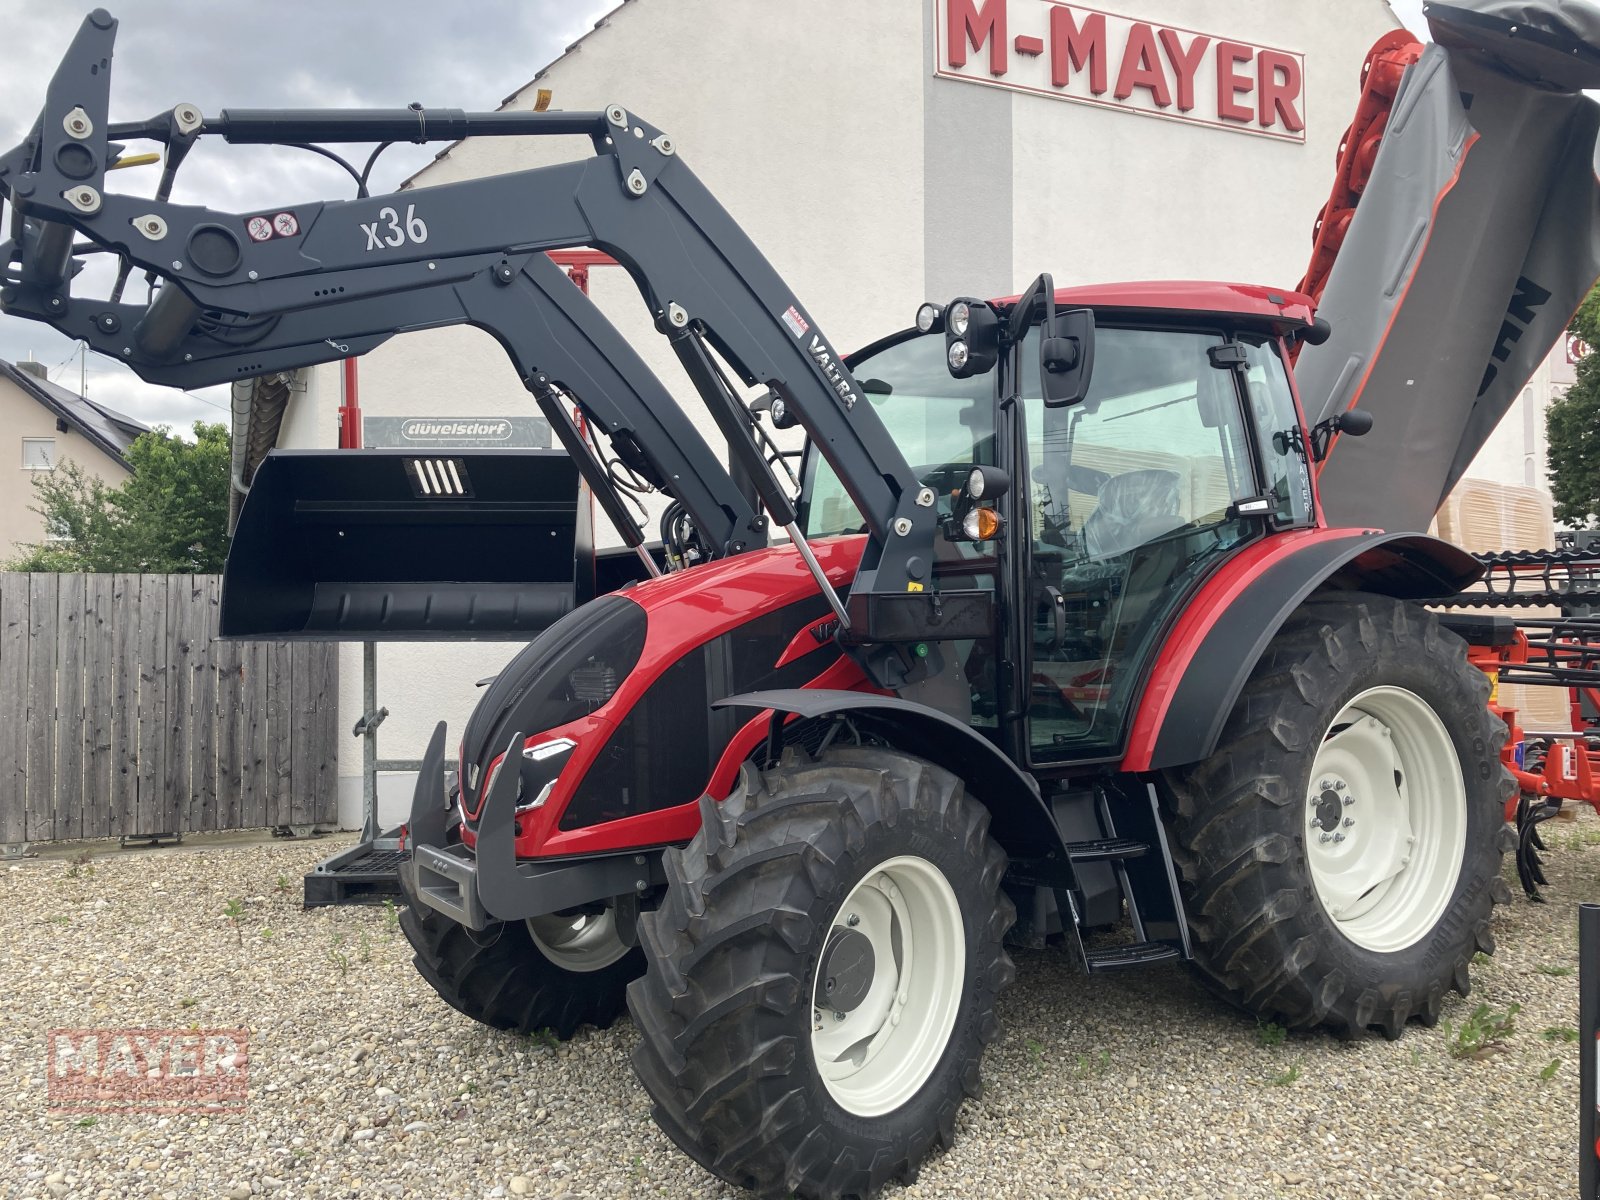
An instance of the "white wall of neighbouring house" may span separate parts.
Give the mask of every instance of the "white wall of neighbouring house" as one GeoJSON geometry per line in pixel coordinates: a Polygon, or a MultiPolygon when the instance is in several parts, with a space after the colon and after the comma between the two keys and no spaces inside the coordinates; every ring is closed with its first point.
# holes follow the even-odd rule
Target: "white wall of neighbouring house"
{"type": "Polygon", "coordinates": [[[0,562],[13,558],[30,545],[42,541],[46,535],[43,518],[33,509],[39,503],[34,485],[43,461],[54,467],[70,462],[80,466],[88,476],[116,487],[131,474],[123,460],[114,458],[75,429],[57,429],[57,415],[8,379],[0,378],[0,562]]]}
{"type": "MultiPolygon", "coordinates": [[[[1062,285],[1139,278],[1211,278],[1293,287],[1305,270],[1313,222],[1330,189],[1339,140],[1356,107],[1361,66],[1373,41],[1399,26],[1385,0],[1287,4],[1277,0],[1116,0],[1102,48],[1107,76],[1098,96],[1089,46],[1060,89],[1051,72],[1071,62],[1060,7],[1086,35],[1094,11],[1030,0],[815,0],[796,6],[733,0],[626,0],[583,40],[510,98],[507,108],[529,110],[544,87],[555,109],[596,110],[616,102],[672,135],[678,152],[762,249],[841,351],[907,325],[923,299],[1014,294],[1045,270],[1062,285]],[[1277,109],[1270,128],[1256,109],[1261,51],[1291,58],[1303,84],[1293,98],[1295,123],[1277,109]],[[1217,54],[1238,44],[1237,88],[1222,97],[1217,54]],[[1161,30],[1177,52],[1194,54],[1189,94],[1183,97],[1161,30]],[[981,26],[1004,6],[1005,39],[989,26],[979,49],[965,33],[968,10],[981,26]],[[1155,62],[1128,61],[1124,44],[1148,36],[1155,62]],[[1163,110],[1152,69],[1170,90],[1163,110]],[[1223,117],[1224,100],[1250,118],[1223,117]]],[[[505,354],[481,331],[455,328],[399,336],[361,360],[362,407],[368,415],[510,415],[533,410],[505,354]]],[[[392,711],[379,739],[383,757],[417,757],[438,718],[459,730],[477,696],[472,681],[497,669],[516,647],[493,643],[381,646],[378,699],[392,711]]],[[[401,197],[426,219],[430,187],[589,155],[587,139],[475,139],[450,147],[401,197]]],[[[591,294],[688,409],[709,440],[713,429],[625,274],[615,267],[591,271],[591,294]]],[[[334,447],[339,369],[323,367],[291,406],[282,445],[334,447]]],[[[360,714],[360,648],[350,645],[342,656],[342,723],[360,714]]],[[[357,812],[360,756],[341,755],[343,812],[357,812]]],[[[405,780],[395,780],[385,820],[402,814],[405,780]]]]}

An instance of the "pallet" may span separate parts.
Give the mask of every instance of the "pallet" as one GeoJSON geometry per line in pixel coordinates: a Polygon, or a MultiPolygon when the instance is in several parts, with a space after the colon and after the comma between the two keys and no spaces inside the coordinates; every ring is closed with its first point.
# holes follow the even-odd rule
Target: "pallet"
{"type": "Polygon", "coordinates": [[[401,893],[398,876],[398,867],[409,858],[409,851],[398,848],[398,838],[386,835],[371,842],[362,842],[323,861],[304,877],[304,909],[352,904],[378,904],[386,899],[399,900],[401,893]]]}

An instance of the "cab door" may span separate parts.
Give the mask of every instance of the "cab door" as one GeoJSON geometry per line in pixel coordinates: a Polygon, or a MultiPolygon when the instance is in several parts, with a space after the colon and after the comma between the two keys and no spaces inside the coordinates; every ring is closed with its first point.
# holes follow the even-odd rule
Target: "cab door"
{"type": "Polygon", "coordinates": [[[1026,433],[1026,472],[1031,638],[1027,639],[1027,740],[1032,762],[1039,764],[1116,756],[1160,635],[1184,599],[1213,565],[1262,530],[1260,518],[1238,516],[1235,502],[1264,493],[1251,425],[1244,412],[1238,368],[1213,366],[1211,350],[1229,340],[1220,330],[1101,326],[1096,333],[1094,370],[1087,399],[1071,408],[1046,408],[1038,395],[1036,367],[1032,395],[1022,395],[1026,433]]]}

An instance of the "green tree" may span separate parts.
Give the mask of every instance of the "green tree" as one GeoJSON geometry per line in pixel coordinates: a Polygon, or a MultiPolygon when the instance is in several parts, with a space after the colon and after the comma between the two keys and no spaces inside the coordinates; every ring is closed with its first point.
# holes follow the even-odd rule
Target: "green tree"
{"type": "Polygon", "coordinates": [[[195,423],[193,443],[173,437],[164,426],[138,437],[126,452],[135,473],[114,489],[88,476],[70,461],[38,476],[34,482],[38,502],[34,507],[58,539],[34,545],[7,565],[11,570],[178,573],[220,573],[226,556],[230,453],[229,430],[224,424],[195,423]]]}
{"type": "MultiPolygon", "coordinates": [[[[1577,363],[1576,381],[1562,398],[1555,400],[1546,411],[1549,475],[1556,521],[1572,528],[1600,528],[1600,354],[1592,350],[1577,363]]],[[[1596,288],[1586,299],[1571,323],[1570,330],[1592,347],[1600,346],[1600,288],[1596,288]]]]}
{"type": "Polygon", "coordinates": [[[1575,315],[1569,327],[1570,332],[1579,336],[1591,347],[1600,347],[1600,287],[1596,287],[1586,298],[1575,315]]]}

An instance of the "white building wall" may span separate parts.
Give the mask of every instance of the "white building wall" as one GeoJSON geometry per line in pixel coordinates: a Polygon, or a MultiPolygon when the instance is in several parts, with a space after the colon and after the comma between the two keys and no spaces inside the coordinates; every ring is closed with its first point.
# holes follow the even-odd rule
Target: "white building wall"
{"type": "Polygon", "coordinates": [[[1498,483],[1537,488],[1548,494],[1550,489],[1545,411],[1552,401],[1562,396],[1576,380],[1574,364],[1568,362],[1564,338],[1540,367],[1469,467],[1466,476],[1498,483]]]}
{"type": "Polygon", "coordinates": [[[1063,102],[1049,97],[1014,94],[1015,291],[1046,269],[1064,286],[1126,280],[1208,279],[1294,287],[1307,270],[1313,221],[1328,197],[1340,141],[1360,99],[1359,69],[1374,41],[1400,24],[1385,3],[1284,3],[1280,0],[1136,0],[1115,7],[1154,24],[1166,24],[1305,54],[1304,144],[1063,102]]]}
{"type": "MultiPolygon", "coordinates": [[[[846,350],[909,323],[918,302],[961,292],[1004,295],[1048,269],[1060,284],[1142,278],[1215,278],[1293,286],[1304,271],[1313,220],[1331,185],[1338,140],[1355,108],[1360,66],[1373,41],[1399,24],[1383,0],[1311,5],[1268,0],[1120,0],[1119,10],[1137,18],[1305,53],[1307,139],[1302,145],[933,78],[936,0],[812,0],[798,7],[733,0],[630,0],[509,102],[509,108],[532,108],[537,88],[552,89],[554,109],[599,109],[618,102],[671,134],[679,152],[773,262],[837,346],[846,350]]],[[[369,415],[496,415],[529,412],[532,405],[503,352],[481,331],[451,328],[399,337],[361,360],[361,401],[369,415]]],[[[392,712],[379,737],[382,758],[416,758],[437,719],[459,731],[478,695],[471,682],[494,671],[518,648],[512,644],[380,646],[378,696],[392,712]]],[[[453,147],[415,180],[415,201],[424,215],[428,186],[588,155],[587,139],[479,139],[453,147]]],[[[592,270],[591,295],[673,390],[714,445],[714,429],[620,269],[592,270]]],[[[289,412],[283,446],[335,446],[338,370],[325,366],[289,412]]],[[[352,725],[360,711],[360,650],[352,645],[342,653],[341,723],[352,725]]],[[[359,754],[341,757],[343,820],[359,812],[359,754]]],[[[385,823],[403,815],[406,780],[386,787],[385,823]]]]}

